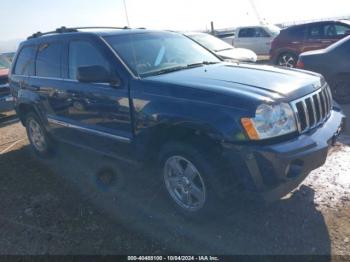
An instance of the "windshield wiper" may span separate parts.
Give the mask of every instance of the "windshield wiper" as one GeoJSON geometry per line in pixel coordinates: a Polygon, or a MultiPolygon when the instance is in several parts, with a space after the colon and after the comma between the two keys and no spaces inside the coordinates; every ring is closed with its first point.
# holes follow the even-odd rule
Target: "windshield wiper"
{"type": "Polygon", "coordinates": [[[193,68],[205,65],[215,64],[219,62],[215,62],[203,61],[203,62],[188,64],[184,66],[179,66],[167,68],[162,69],[157,71],[151,72],[146,73],[142,75],[143,77],[155,75],[159,75],[173,72],[182,70],[187,69],[193,68]]]}
{"type": "Polygon", "coordinates": [[[196,63],[190,64],[187,65],[186,68],[190,68],[206,65],[217,64],[218,62],[203,61],[203,62],[196,63]]]}

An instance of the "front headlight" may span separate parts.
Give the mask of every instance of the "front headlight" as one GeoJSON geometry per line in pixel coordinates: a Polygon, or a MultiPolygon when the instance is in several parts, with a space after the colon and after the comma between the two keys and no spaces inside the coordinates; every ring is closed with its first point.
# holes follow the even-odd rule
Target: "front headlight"
{"type": "Polygon", "coordinates": [[[291,133],[296,131],[297,127],[294,113],[290,105],[286,103],[282,103],[273,105],[263,104],[258,107],[254,118],[242,118],[241,122],[247,134],[251,140],[259,140],[271,138],[291,133]]]}

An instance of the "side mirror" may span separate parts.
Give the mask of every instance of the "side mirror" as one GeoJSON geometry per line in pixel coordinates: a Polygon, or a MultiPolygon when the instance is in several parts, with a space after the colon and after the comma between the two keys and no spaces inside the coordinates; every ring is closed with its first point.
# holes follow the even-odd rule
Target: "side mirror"
{"type": "Polygon", "coordinates": [[[119,86],[121,83],[119,77],[107,70],[105,67],[97,65],[93,65],[95,66],[88,66],[78,67],[77,72],[77,79],[79,82],[86,83],[108,83],[115,86],[119,86]]]}

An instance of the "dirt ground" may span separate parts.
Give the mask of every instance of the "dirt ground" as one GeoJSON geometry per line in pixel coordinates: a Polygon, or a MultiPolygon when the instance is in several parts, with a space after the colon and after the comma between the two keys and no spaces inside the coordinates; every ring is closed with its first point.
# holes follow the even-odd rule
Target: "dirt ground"
{"type": "MultiPolygon", "coordinates": [[[[350,129],[342,136],[338,145],[333,148],[325,165],[312,172],[299,188],[285,198],[273,204],[265,205],[237,200],[224,217],[220,217],[204,222],[187,220],[175,213],[165,198],[158,181],[144,171],[121,165],[112,160],[66,145],[59,145],[53,159],[39,159],[32,154],[27,140],[24,128],[18,122],[0,123],[0,254],[167,254],[172,253],[193,254],[299,254],[350,255],[350,129]],[[115,175],[107,185],[102,183],[95,174],[106,168],[113,171],[115,175]]],[[[350,117],[350,105],[345,111],[350,117]]]]}

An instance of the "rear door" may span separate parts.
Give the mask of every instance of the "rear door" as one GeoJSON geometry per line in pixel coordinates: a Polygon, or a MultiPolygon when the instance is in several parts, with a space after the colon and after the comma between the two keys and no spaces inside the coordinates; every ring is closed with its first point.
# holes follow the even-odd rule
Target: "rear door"
{"type": "Polygon", "coordinates": [[[36,51],[36,45],[27,45],[29,46],[24,46],[20,49],[16,58],[15,59],[15,64],[12,70],[10,80],[10,86],[14,91],[14,95],[18,95],[21,96],[21,93],[24,92],[24,88],[28,87],[29,76],[34,75],[34,63],[36,51]]]}
{"type": "Polygon", "coordinates": [[[324,39],[324,31],[325,27],[324,24],[311,24],[307,29],[307,35],[305,40],[303,44],[303,48],[300,52],[304,52],[312,50],[322,49],[328,45],[330,45],[328,41],[324,39]]]}
{"type": "Polygon", "coordinates": [[[108,154],[112,154],[117,157],[123,157],[129,154],[129,146],[133,136],[132,132],[128,86],[128,80],[119,74],[118,64],[115,60],[113,53],[101,42],[93,37],[81,36],[66,41],[63,71],[63,79],[61,82],[61,86],[55,98],[51,98],[51,103],[54,110],[50,116],[51,125],[56,129],[56,134],[61,138],[80,145],[89,147],[95,150],[108,154]],[[114,86],[108,83],[82,83],[77,80],[77,72],[79,67],[85,67],[88,66],[99,66],[103,67],[108,71],[113,72],[118,75],[121,80],[119,86],[114,86]]]}

